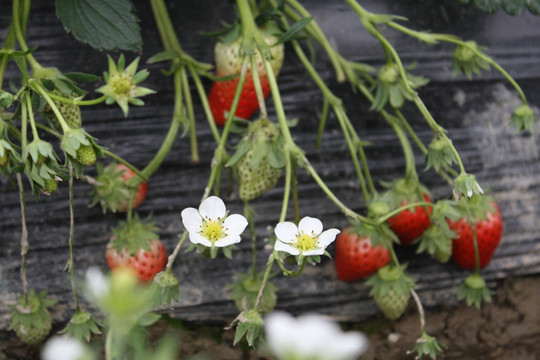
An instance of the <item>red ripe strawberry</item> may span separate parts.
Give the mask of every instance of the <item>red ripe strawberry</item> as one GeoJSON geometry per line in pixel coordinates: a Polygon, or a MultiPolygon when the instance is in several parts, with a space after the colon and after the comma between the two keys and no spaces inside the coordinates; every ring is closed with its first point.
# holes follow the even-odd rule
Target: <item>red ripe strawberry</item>
{"type": "MultiPolygon", "coordinates": [[[[497,204],[488,198],[481,196],[477,197],[483,199],[480,204],[473,204],[472,206],[476,207],[476,211],[467,211],[474,216],[468,218],[464,217],[457,221],[447,220],[450,229],[457,232],[458,237],[453,240],[452,249],[452,258],[461,267],[472,270],[476,269],[475,253],[473,239],[473,232],[470,224],[474,224],[479,254],[479,268],[483,268],[490,262],[493,255],[500,242],[502,236],[503,226],[500,210],[497,204]]],[[[477,201],[472,199],[465,201],[472,202],[477,201]]]]}
{"type": "Polygon", "coordinates": [[[127,267],[132,269],[136,272],[139,279],[144,282],[152,280],[156,274],[164,270],[167,262],[167,251],[163,244],[159,239],[158,235],[154,233],[155,228],[152,222],[142,221],[137,216],[128,223],[121,223],[119,227],[114,230],[106,250],[106,259],[111,271],[120,268],[127,267]]]}
{"type": "MultiPolygon", "coordinates": [[[[415,208],[402,211],[387,221],[391,229],[398,237],[402,245],[411,245],[415,239],[419,237],[431,225],[428,213],[424,207],[416,206],[415,208]]],[[[430,198],[427,194],[423,194],[424,202],[431,202],[430,198]]],[[[407,200],[403,200],[399,207],[409,204],[407,200]]],[[[431,207],[426,207],[430,214],[432,212],[431,207]]]]}
{"type": "MultiPolygon", "coordinates": [[[[240,74],[241,71],[242,59],[241,55],[242,37],[238,37],[236,40],[226,43],[218,42],[215,47],[216,75],[221,77],[240,74]]],[[[211,88],[208,97],[210,107],[212,111],[216,125],[224,125],[226,120],[225,113],[229,110],[232,103],[238,82],[239,76],[233,79],[225,81],[216,81],[211,88]]],[[[249,65],[246,77],[235,116],[248,119],[258,110],[259,106],[251,72],[251,68],[249,65]]],[[[273,59],[269,59],[275,76],[278,75],[283,63],[284,53],[284,48],[282,44],[269,48],[273,59]]],[[[257,70],[260,78],[263,94],[265,99],[270,93],[270,89],[263,62],[261,56],[257,50],[257,70]]],[[[271,46],[277,42],[278,37],[261,30],[260,33],[267,44],[271,46]]]]}
{"type": "MultiPolygon", "coordinates": [[[[431,207],[418,206],[411,209],[404,210],[387,220],[391,230],[397,235],[402,245],[411,245],[431,224],[429,215],[432,211],[431,207]]],[[[431,202],[427,189],[416,181],[401,179],[387,185],[389,189],[383,196],[388,202],[392,210],[416,202],[431,202]]]]}
{"type": "MultiPolygon", "coordinates": [[[[137,174],[122,163],[113,163],[104,168],[100,165],[97,166],[98,174],[96,178],[97,183],[91,193],[94,197],[92,205],[100,203],[104,211],[108,209],[114,212],[126,212],[129,206],[129,202],[131,194],[126,182],[137,174]]],[[[143,201],[146,197],[148,185],[143,181],[137,187],[133,203],[133,209],[137,208],[143,201]]]]}
{"type": "Polygon", "coordinates": [[[345,228],[338,236],[336,240],[336,245],[335,262],[337,275],[340,280],[345,281],[354,281],[372,274],[389,263],[391,259],[390,251],[382,246],[373,246],[369,236],[359,235],[350,228],[345,228]]]}

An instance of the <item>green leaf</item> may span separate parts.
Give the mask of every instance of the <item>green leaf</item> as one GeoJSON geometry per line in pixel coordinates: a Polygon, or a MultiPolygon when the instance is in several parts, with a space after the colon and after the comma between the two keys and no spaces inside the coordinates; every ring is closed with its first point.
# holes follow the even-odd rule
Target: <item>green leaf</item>
{"type": "Polygon", "coordinates": [[[526,0],[502,0],[501,4],[504,11],[511,15],[516,16],[521,14],[526,9],[527,5],[527,4],[526,0]]]}
{"type": "Polygon", "coordinates": [[[490,13],[494,13],[498,11],[500,7],[500,0],[473,0],[474,5],[479,8],[486,12],[490,13]]]}
{"type": "Polygon", "coordinates": [[[179,55],[177,51],[173,50],[169,50],[169,51],[160,52],[160,53],[154,55],[147,60],[147,64],[151,64],[163,61],[171,60],[179,57],[179,55]]]}
{"type": "Polygon", "coordinates": [[[56,0],[56,13],[60,18],[66,30],[72,33],[75,38],[82,42],[87,43],[95,49],[141,51],[142,39],[137,17],[134,13],[134,8],[131,0],[117,0],[113,1],[103,0],[56,0]]]}
{"type": "Polygon", "coordinates": [[[69,79],[75,82],[97,82],[100,80],[100,76],[79,72],[73,72],[71,73],[64,73],[65,76],[69,79]]]}
{"type": "Polygon", "coordinates": [[[540,0],[529,0],[527,1],[528,5],[528,9],[532,14],[536,15],[540,15],[540,0]]]}

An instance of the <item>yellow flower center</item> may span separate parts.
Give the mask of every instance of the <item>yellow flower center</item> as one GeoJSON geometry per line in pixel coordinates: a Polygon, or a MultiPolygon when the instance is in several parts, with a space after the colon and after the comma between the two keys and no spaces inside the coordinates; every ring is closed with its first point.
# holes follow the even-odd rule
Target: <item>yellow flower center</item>
{"type": "Polygon", "coordinates": [[[203,236],[213,243],[214,243],[218,240],[226,236],[226,234],[223,225],[218,222],[212,221],[204,221],[202,226],[201,233],[203,236]]]}
{"type": "Polygon", "coordinates": [[[302,232],[301,235],[296,235],[296,245],[295,243],[296,248],[297,248],[302,251],[313,250],[317,248],[318,241],[317,240],[314,236],[307,235],[302,232]]]}
{"type": "Polygon", "coordinates": [[[111,80],[111,85],[114,91],[114,93],[122,95],[123,94],[128,94],[131,89],[133,85],[131,79],[126,78],[120,75],[111,80]]]}

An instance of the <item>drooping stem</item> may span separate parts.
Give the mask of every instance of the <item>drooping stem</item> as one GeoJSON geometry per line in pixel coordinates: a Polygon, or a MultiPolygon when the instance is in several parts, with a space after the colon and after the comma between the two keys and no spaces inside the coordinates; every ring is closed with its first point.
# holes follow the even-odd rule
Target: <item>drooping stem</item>
{"type": "Polygon", "coordinates": [[[247,200],[244,204],[244,214],[248,222],[250,230],[251,240],[252,262],[251,266],[252,272],[252,278],[255,280],[257,277],[257,257],[256,236],[255,225],[254,221],[253,210],[250,206],[247,200]]]}
{"type": "Polygon", "coordinates": [[[274,253],[274,259],[275,257],[277,263],[285,275],[291,277],[295,277],[300,275],[303,271],[305,267],[307,260],[306,262],[306,257],[304,257],[300,266],[297,271],[291,271],[285,268],[285,267],[279,258],[274,253]]]}
{"type": "Polygon", "coordinates": [[[35,121],[33,111],[32,105],[30,97],[26,92],[25,94],[24,92],[22,101],[26,101],[26,108],[29,118],[32,131],[33,138],[35,141],[40,139],[39,134],[37,130],[35,121]]]}
{"type": "Polygon", "coordinates": [[[250,56],[251,60],[251,71],[252,79],[254,86],[260,111],[261,118],[268,118],[266,106],[263,92],[261,84],[261,80],[259,74],[257,70],[257,66],[256,55],[250,56]]]}
{"type": "MultiPolygon", "coordinates": [[[[12,19],[14,26],[15,33],[18,41],[23,51],[27,51],[28,49],[25,38],[24,30],[20,23],[26,24],[28,13],[27,8],[24,8],[22,13],[20,7],[20,0],[13,0],[13,6],[12,19]]],[[[33,70],[36,71],[43,68],[42,67],[33,56],[32,54],[27,54],[26,57],[33,70]]]]}
{"type": "Polygon", "coordinates": [[[73,166],[70,161],[68,164],[69,168],[69,178],[68,182],[69,192],[69,198],[70,220],[70,227],[68,243],[69,249],[69,259],[68,264],[70,275],[71,285],[76,308],[77,311],[80,311],[79,303],[77,293],[75,280],[74,267],[73,248],[74,230],[75,226],[74,217],[74,204],[73,181],[73,166]]]}
{"type": "Polygon", "coordinates": [[[200,161],[198,152],[197,139],[196,129],[195,122],[195,117],[189,84],[189,83],[185,69],[185,67],[181,67],[181,76],[182,80],[183,92],[185,99],[185,106],[189,120],[189,126],[190,138],[191,150],[192,162],[197,163],[200,161]]]}
{"type": "Polygon", "coordinates": [[[20,242],[21,248],[21,268],[20,272],[23,290],[23,294],[26,296],[28,292],[28,283],[26,271],[27,266],[26,259],[27,261],[26,255],[27,256],[29,246],[28,239],[28,232],[26,222],[26,215],[25,198],[23,184],[21,174],[17,173],[16,175],[17,183],[19,190],[19,195],[21,214],[21,238],[20,242]]]}
{"type": "Polygon", "coordinates": [[[418,295],[414,289],[410,289],[410,293],[414,300],[419,313],[420,321],[420,325],[421,331],[424,331],[425,327],[425,313],[420,299],[418,295]]]}
{"type": "Polygon", "coordinates": [[[55,115],[64,133],[69,132],[70,128],[63,116],[56,105],[47,92],[36,80],[30,79],[28,83],[32,89],[36,90],[46,101],[55,115]]]}

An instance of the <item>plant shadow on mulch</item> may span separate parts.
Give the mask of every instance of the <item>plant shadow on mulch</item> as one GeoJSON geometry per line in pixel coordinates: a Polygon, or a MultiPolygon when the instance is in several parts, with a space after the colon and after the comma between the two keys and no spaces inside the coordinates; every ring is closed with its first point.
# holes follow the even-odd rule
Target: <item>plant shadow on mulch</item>
{"type": "MultiPolygon", "coordinates": [[[[428,309],[426,313],[427,332],[447,346],[442,358],[448,360],[496,360],[501,359],[540,360],[540,277],[524,277],[504,280],[494,292],[492,303],[484,305],[480,310],[462,303],[457,307],[443,307],[436,309],[428,309]]],[[[158,323],[149,328],[151,339],[156,339],[165,333],[178,336],[180,347],[179,359],[200,360],[255,360],[272,359],[264,354],[264,350],[250,350],[244,343],[233,347],[234,330],[223,330],[229,324],[190,324],[165,316],[158,323]]],[[[345,330],[360,330],[367,334],[371,343],[368,350],[360,360],[389,360],[414,359],[414,355],[406,353],[412,349],[419,334],[419,320],[412,303],[408,310],[400,320],[392,322],[384,319],[380,316],[360,323],[347,323],[342,325],[345,330]]],[[[29,347],[18,340],[11,331],[10,336],[3,336],[0,359],[19,360],[39,359],[40,346],[29,347]]],[[[98,346],[100,338],[92,341],[98,346]]]]}

